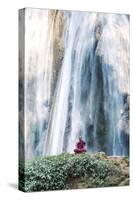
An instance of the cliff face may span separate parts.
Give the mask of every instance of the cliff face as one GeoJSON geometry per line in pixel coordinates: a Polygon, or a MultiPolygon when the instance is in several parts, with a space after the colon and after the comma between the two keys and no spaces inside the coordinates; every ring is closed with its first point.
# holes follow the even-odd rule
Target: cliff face
{"type": "Polygon", "coordinates": [[[123,109],[121,113],[120,119],[118,123],[118,126],[120,130],[121,135],[120,136],[122,139],[123,143],[123,147],[125,147],[125,149],[124,149],[127,155],[128,154],[129,156],[129,116],[130,118],[129,113],[130,106],[129,97],[130,99],[129,94],[128,95],[127,93],[123,95],[123,105],[124,103],[123,109]]]}
{"type": "Polygon", "coordinates": [[[51,11],[49,11],[49,31],[51,31],[51,26],[52,28],[52,32],[53,36],[52,40],[53,50],[53,61],[52,65],[53,69],[53,84],[54,90],[56,85],[58,73],[62,65],[63,58],[64,54],[64,24],[65,26],[64,17],[64,13],[63,11],[53,10],[51,11]]]}

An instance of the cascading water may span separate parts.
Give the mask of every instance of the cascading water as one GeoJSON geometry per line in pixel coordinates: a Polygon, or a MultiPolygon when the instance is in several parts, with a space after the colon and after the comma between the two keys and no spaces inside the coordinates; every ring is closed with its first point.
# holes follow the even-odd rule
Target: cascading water
{"type": "Polygon", "coordinates": [[[61,153],[64,151],[71,152],[73,151],[76,139],[81,135],[86,141],[87,135],[91,134],[93,145],[88,146],[88,150],[93,151],[97,151],[102,150],[102,145],[99,144],[98,133],[99,114],[102,100],[104,102],[102,114],[104,116],[103,123],[107,123],[104,128],[105,134],[107,134],[105,142],[107,144],[105,148],[107,153],[111,155],[121,155],[124,153],[121,144],[120,133],[117,124],[120,119],[121,110],[123,109],[123,96],[124,92],[128,92],[128,81],[129,74],[127,69],[128,67],[125,59],[128,59],[128,35],[124,38],[124,34],[128,34],[128,21],[127,16],[125,16],[110,14],[109,15],[81,13],[72,12],[71,15],[67,15],[66,17],[69,22],[67,29],[68,30],[65,50],[64,59],[59,79],[55,96],[55,101],[53,105],[51,121],[50,122],[48,134],[48,139],[46,142],[47,154],[53,155],[61,153]],[[71,127],[66,140],[64,140],[68,115],[70,115],[70,121],[71,127]],[[72,108],[71,112],[69,114],[69,100],[71,100],[72,108]],[[97,26],[99,29],[99,36],[96,36],[97,26]],[[93,130],[89,132],[88,127],[92,127],[93,130]],[[123,54],[126,58],[120,58],[123,54]],[[103,88],[99,88],[100,85],[103,88]],[[63,148],[65,144],[66,148],[63,148]],[[123,31],[125,31],[123,35],[123,31]]]}
{"type": "Polygon", "coordinates": [[[43,12],[43,10],[32,10],[26,15],[28,24],[29,30],[26,30],[26,38],[28,42],[27,47],[27,55],[30,55],[30,60],[26,69],[26,89],[27,87],[26,96],[26,118],[28,125],[26,126],[30,129],[26,131],[30,133],[27,137],[26,151],[27,153],[26,155],[28,159],[34,156],[42,155],[44,142],[46,131],[48,125],[49,111],[51,96],[52,77],[53,47],[53,41],[52,43],[53,35],[53,20],[49,28],[48,23],[49,25],[49,12],[47,11],[43,12]],[[33,103],[31,106],[31,101],[33,103]],[[36,19],[36,24],[35,22],[36,19]],[[37,28],[36,26],[37,23],[37,28]]]}
{"type": "Polygon", "coordinates": [[[79,28],[79,24],[82,22],[82,18],[80,19],[80,23],[75,21],[77,21],[77,16],[73,15],[73,20],[70,20],[69,29],[68,33],[66,34],[66,38],[67,38],[65,42],[66,43],[64,59],[61,71],[57,85],[57,89],[56,91],[55,98],[51,115],[52,115],[49,127],[48,134],[45,147],[48,155],[58,154],[62,152],[63,150],[64,141],[64,137],[67,120],[68,113],[69,99],[70,87],[71,83],[72,65],[72,56],[74,44],[77,32],[77,28],[79,28]]]}
{"type": "MultiPolygon", "coordinates": [[[[40,126],[39,142],[36,151],[40,155],[55,155],[64,152],[73,152],[77,138],[81,135],[86,142],[87,146],[89,152],[103,151],[109,155],[128,155],[128,142],[125,144],[125,137],[128,138],[129,127],[127,127],[126,133],[123,131],[121,118],[123,117],[125,110],[125,104],[127,106],[129,91],[129,20],[127,15],[80,12],[64,11],[65,20],[64,21],[64,52],[62,65],[59,72],[54,93],[46,92],[50,89],[52,82],[52,56],[49,62],[51,51],[51,41],[47,47],[48,53],[46,57],[47,62],[46,66],[42,68],[42,62],[37,68],[38,72],[37,91],[36,102],[38,102],[36,108],[36,115],[41,122],[40,126]],[[50,117],[48,113],[47,127],[48,125],[46,132],[42,131],[42,127],[47,116],[46,112],[43,112],[42,103],[49,104],[50,99],[51,107],[45,105],[46,110],[50,109],[50,117]],[[45,78],[47,73],[49,79],[45,78]]],[[[51,38],[53,36],[47,33],[51,38]]]]}
{"type": "MultiPolygon", "coordinates": [[[[118,126],[119,121],[121,116],[121,112],[124,108],[123,99],[123,94],[129,94],[129,62],[128,64],[129,58],[129,22],[127,16],[123,15],[117,15],[111,14],[105,19],[105,24],[103,27],[102,33],[97,46],[97,51],[100,51],[99,55],[101,55],[102,59],[102,68],[104,87],[104,110],[106,118],[107,124],[107,132],[108,136],[107,143],[108,145],[107,150],[108,154],[115,155],[124,155],[127,153],[122,143],[121,136],[121,132],[118,126]]],[[[127,147],[128,149],[128,144],[127,147]]]]}

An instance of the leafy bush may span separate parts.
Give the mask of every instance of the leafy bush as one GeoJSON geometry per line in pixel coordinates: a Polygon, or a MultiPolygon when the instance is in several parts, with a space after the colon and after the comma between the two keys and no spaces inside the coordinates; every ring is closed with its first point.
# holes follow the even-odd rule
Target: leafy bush
{"type": "Polygon", "coordinates": [[[68,189],[69,187],[69,183],[73,182],[75,180],[80,179],[84,179],[88,181],[92,180],[91,181],[92,187],[106,186],[104,184],[106,177],[114,175],[119,176],[122,174],[120,167],[119,167],[115,165],[108,159],[104,156],[103,157],[97,154],[98,155],[92,155],[87,153],[84,153],[80,154],[63,154],[56,156],[35,159],[32,162],[26,163],[25,167],[21,162],[20,165],[20,175],[19,179],[20,183],[19,188],[24,191],[32,191],[51,190],[55,190],[68,189]]]}

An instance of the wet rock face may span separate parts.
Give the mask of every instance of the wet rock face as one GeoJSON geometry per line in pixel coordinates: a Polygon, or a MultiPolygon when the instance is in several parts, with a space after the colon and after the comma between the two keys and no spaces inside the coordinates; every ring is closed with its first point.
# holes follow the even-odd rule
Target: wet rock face
{"type": "Polygon", "coordinates": [[[95,32],[95,36],[97,41],[100,39],[102,32],[102,26],[103,25],[99,24],[96,26],[95,32]]]}
{"type": "Polygon", "coordinates": [[[120,119],[121,125],[121,132],[124,134],[129,135],[129,95],[128,94],[124,94],[123,97],[123,101],[124,105],[123,110],[121,114],[121,121],[120,119]]]}
{"type": "Polygon", "coordinates": [[[53,10],[49,12],[49,18],[50,30],[52,25],[53,27],[53,39],[52,37],[53,43],[53,90],[55,89],[56,81],[57,83],[58,74],[61,68],[64,54],[64,13],[63,11],[53,10]]]}
{"type": "Polygon", "coordinates": [[[128,149],[129,145],[129,94],[124,94],[123,97],[123,104],[124,102],[123,110],[121,114],[121,118],[119,123],[120,133],[120,137],[123,144],[123,148],[125,149],[123,149],[126,154],[129,154],[129,147],[128,149]]]}

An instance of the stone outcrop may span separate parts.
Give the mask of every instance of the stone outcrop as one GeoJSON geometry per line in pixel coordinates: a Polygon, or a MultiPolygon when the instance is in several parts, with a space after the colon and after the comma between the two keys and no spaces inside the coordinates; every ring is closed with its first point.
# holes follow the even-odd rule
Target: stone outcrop
{"type": "Polygon", "coordinates": [[[129,94],[124,94],[123,97],[123,105],[124,103],[123,109],[121,113],[121,117],[119,122],[118,125],[118,126],[120,130],[120,136],[122,142],[123,140],[124,153],[125,151],[127,155],[129,152],[129,105],[130,107],[129,100],[129,94]]]}
{"type": "Polygon", "coordinates": [[[51,11],[49,11],[49,26],[50,30],[52,27],[53,34],[52,32],[53,38],[52,37],[53,43],[53,75],[53,86],[55,90],[56,81],[57,83],[58,74],[62,65],[63,58],[64,54],[64,19],[64,15],[63,11],[53,10],[51,11]]]}

